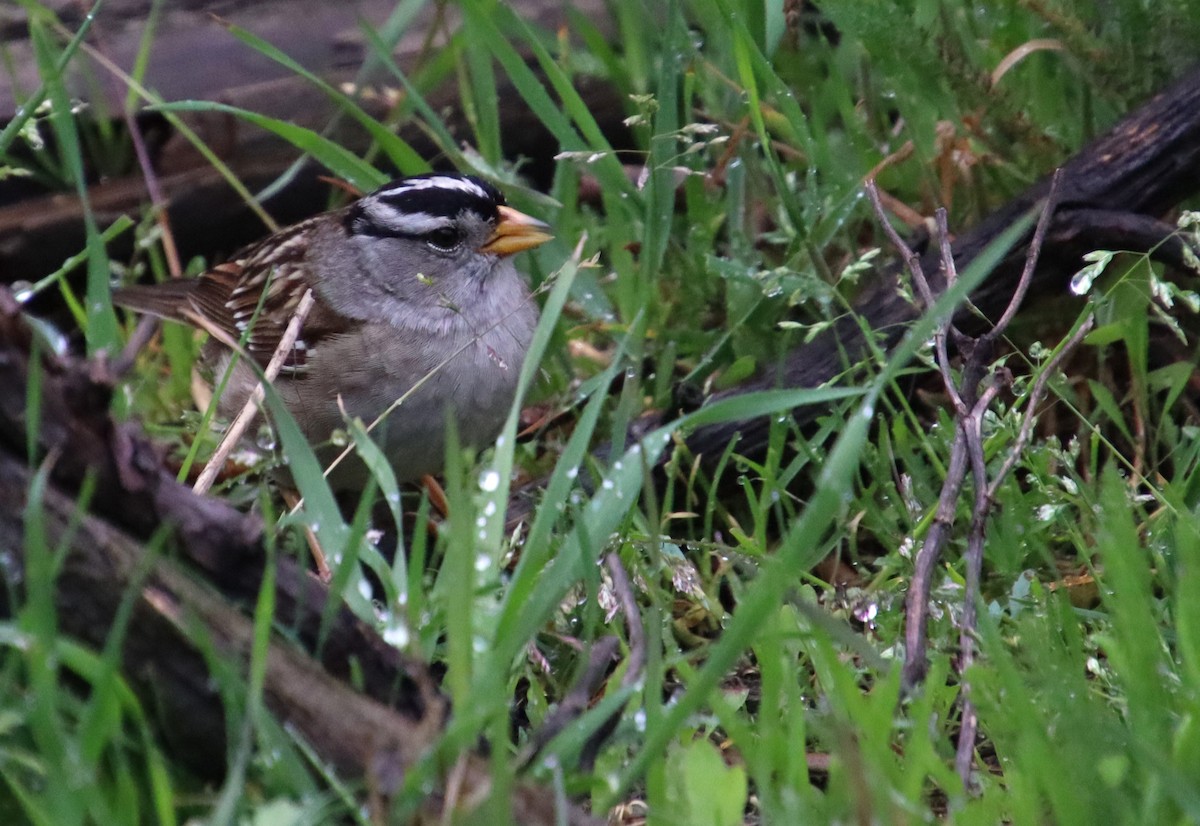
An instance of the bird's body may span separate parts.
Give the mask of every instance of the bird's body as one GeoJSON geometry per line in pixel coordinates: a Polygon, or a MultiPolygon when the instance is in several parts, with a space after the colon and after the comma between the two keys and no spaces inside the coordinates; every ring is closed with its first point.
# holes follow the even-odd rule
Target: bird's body
{"type": "MultiPolygon", "coordinates": [[[[368,425],[398,402],[397,406],[373,431],[401,482],[440,472],[445,460],[445,424],[449,415],[454,421],[462,444],[481,448],[493,442],[513,399],[517,380],[538,316],[520,275],[510,266],[490,283],[481,283],[477,302],[460,311],[438,312],[439,318],[400,319],[398,324],[358,325],[354,330],[332,336],[309,356],[303,377],[276,379],[275,388],[310,442],[320,447],[334,430],[345,427],[345,416],[359,419],[368,425]],[[394,354],[360,361],[353,354],[394,354]],[[437,349],[425,346],[430,340],[440,343],[437,349]]],[[[226,418],[236,414],[258,382],[258,372],[243,362],[236,363],[217,410],[226,418]]],[[[352,470],[331,477],[336,487],[356,487],[352,470]]],[[[232,356],[222,347],[215,374],[222,375],[232,356]]],[[[338,450],[318,449],[319,457],[329,462],[338,450]]]]}
{"type": "MultiPolygon", "coordinates": [[[[518,376],[537,321],[537,308],[509,255],[546,241],[545,225],[506,207],[498,191],[483,182],[466,176],[434,175],[398,180],[342,209],[316,217],[276,233],[195,279],[115,291],[114,300],[128,307],[205,327],[225,339],[243,340],[246,354],[261,366],[270,359],[303,293],[311,287],[316,301],[274,387],[308,439],[319,448],[350,416],[369,424],[386,414],[373,431],[401,482],[438,472],[444,464],[446,417],[453,418],[461,444],[482,447],[493,441],[513,400],[518,376]]],[[[219,412],[228,416],[240,409],[258,382],[260,373],[222,344],[209,342],[209,360],[219,377],[232,365],[231,375],[219,400],[219,412]]],[[[336,487],[357,487],[363,482],[361,468],[330,477],[336,487]]]]}

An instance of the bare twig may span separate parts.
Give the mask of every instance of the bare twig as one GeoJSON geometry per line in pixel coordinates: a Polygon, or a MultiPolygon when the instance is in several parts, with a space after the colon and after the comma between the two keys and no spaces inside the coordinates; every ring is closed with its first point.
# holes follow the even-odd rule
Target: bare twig
{"type": "MultiPolygon", "coordinates": [[[[929,282],[921,266],[920,257],[905,242],[889,221],[875,181],[867,180],[865,187],[876,215],[888,238],[904,259],[915,286],[927,310],[932,310],[936,300],[929,282]]],[[[957,333],[952,324],[952,318],[948,316],[944,323],[938,325],[935,335],[935,347],[936,361],[942,374],[944,384],[957,412],[965,413],[965,406],[950,372],[946,343],[946,339],[951,332],[957,333]]],[[[948,255],[948,234],[945,230],[945,209],[938,209],[937,217],[940,236],[943,240],[943,264],[946,270],[947,285],[952,284],[956,277],[952,255],[948,255]]]]}
{"type": "MultiPolygon", "coordinates": [[[[947,339],[952,331],[961,350],[966,340],[952,325],[952,315],[948,314],[944,322],[938,325],[935,335],[935,354],[937,363],[943,379],[943,383],[959,419],[966,417],[973,402],[977,379],[971,380],[974,372],[965,368],[961,382],[956,383],[952,374],[947,346],[947,339]]],[[[949,238],[947,212],[943,207],[935,211],[935,219],[941,254],[941,265],[945,276],[947,289],[957,281],[957,273],[949,238]]],[[[966,363],[971,364],[973,360],[968,358],[966,363]]]]}
{"type": "MultiPolygon", "coordinates": [[[[926,659],[929,596],[932,590],[933,574],[952,527],[957,503],[968,465],[968,435],[963,423],[970,411],[968,399],[973,398],[973,391],[968,389],[966,400],[951,372],[946,340],[953,327],[949,314],[935,331],[935,360],[956,413],[956,425],[947,471],[932,525],[914,559],[914,571],[906,599],[905,658],[902,677],[905,686],[911,688],[923,680],[927,667],[926,659]]],[[[919,258],[903,240],[888,221],[875,182],[871,180],[866,183],[866,191],[884,231],[906,261],[913,282],[927,309],[931,311],[936,301],[932,289],[921,267],[919,258]]],[[[957,276],[949,243],[945,210],[939,209],[937,213],[938,235],[942,242],[942,264],[947,284],[952,284],[957,276]]]]}
{"type": "Polygon", "coordinates": [[[625,616],[630,649],[630,653],[626,672],[622,681],[622,686],[629,686],[641,680],[646,660],[646,647],[644,630],[641,623],[641,616],[628,575],[617,553],[611,552],[605,556],[605,565],[611,576],[614,590],[625,616]]]}
{"type": "Polygon", "coordinates": [[[882,228],[895,249],[901,254],[926,307],[933,307],[934,297],[920,264],[920,258],[906,243],[889,221],[875,180],[873,178],[866,181],[864,188],[882,228]]]}
{"type": "MultiPolygon", "coordinates": [[[[1000,389],[1012,380],[1007,372],[994,374],[993,383],[974,406],[963,429],[967,434],[975,493],[965,558],[966,568],[963,617],[960,629],[958,670],[965,672],[973,663],[986,524],[999,485],[1022,453],[1032,431],[1033,416],[1049,378],[1062,360],[1057,358],[1048,363],[1031,390],[1022,432],[1024,436],[1014,443],[997,475],[989,482],[984,454],[982,427],[983,416],[1000,389]]],[[[979,337],[971,362],[976,370],[986,369],[981,360],[990,357],[995,342],[1002,336],[1019,309],[1031,283],[1055,207],[1061,171],[1057,170],[1053,176],[1043,209],[1027,252],[1024,268],[1005,311],[994,327],[979,337]]],[[[971,694],[972,686],[969,678],[964,678],[961,685],[962,716],[956,751],[956,769],[965,786],[970,782],[978,720],[971,694]]],[[[1069,353],[1083,336],[1073,336],[1057,355],[1069,353]]],[[[1090,328],[1090,317],[1079,329],[1090,328]]]]}
{"type": "Polygon", "coordinates": [[[602,683],[617,653],[619,642],[615,636],[608,635],[598,639],[592,644],[587,664],[568,693],[561,700],[539,728],[533,732],[519,760],[522,765],[528,765],[554,737],[558,735],[572,721],[579,718],[587,709],[592,698],[602,683]]]}
{"type": "MultiPolygon", "coordinates": [[[[982,440],[982,418],[996,397],[1012,381],[1007,371],[993,372],[991,381],[981,393],[980,384],[988,373],[994,346],[1015,315],[1029,287],[1052,215],[1058,180],[1057,174],[1051,183],[1042,214],[1030,244],[1021,278],[999,322],[985,334],[973,339],[955,330],[949,318],[938,326],[935,336],[936,362],[955,410],[956,429],[950,450],[949,462],[933,523],[915,559],[913,576],[907,598],[906,653],[902,679],[909,689],[923,679],[927,666],[928,601],[932,588],[933,573],[949,535],[967,469],[971,468],[975,491],[967,559],[966,601],[960,639],[960,669],[965,669],[973,657],[973,639],[985,527],[998,481],[989,484],[982,440]],[[946,340],[952,334],[963,361],[961,375],[957,382],[952,374],[946,340]]],[[[933,292],[915,256],[888,224],[876,188],[868,182],[867,192],[886,231],[909,265],[915,287],[930,308],[933,303],[933,292]]],[[[954,284],[957,276],[944,209],[936,213],[942,270],[946,285],[954,284]]],[[[960,755],[960,767],[966,780],[975,728],[965,722],[959,748],[966,749],[965,769],[960,755]]],[[[1015,443],[1001,474],[1006,474],[1028,442],[1028,432],[1015,443]]],[[[966,698],[964,720],[974,713],[966,698]]],[[[1034,393],[1044,392],[1045,383],[1035,383],[1034,393]]]]}
{"type": "MultiPolygon", "coordinates": [[[[1059,175],[1054,175],[1027,253],[1024,269],[1000,319],[989,331],[976,338],[968,338],[953,328],[949,319],[940,325],[935,336],[936,360],[955,411],[956,428],[948,468],[933,525],[917,555],[907,601],[906,654],[903,675],[905,685],[911,688],[924,677],[927,666],[928,603],[934,570],[946,542],[968,466],[975,490],[968,536],[963,618],[960,628],[958,671],[963,672],[972,664],[986,524],[999,483],[1013,467],[1029,441],[1035,411],[1062,355],[1075,347],[1092,323],[1088,318],[1068,340],[1034,383],[1022,428],[996,478],[989,481],[983,443],[983,417],[1001,391],[1012,382],[1008,370],[989,368],[996,344],[1014,318],[1030,286],[1054,211],[1059,175]],[[963,360],[960,377],[956,382],[951,372],[946,340],[952,333],[963,360]],[[979,385],[991,371],[991,381],[981,393],[979,385]]],[[[969,784],[977,729],[977,718],[969,680],[964,679],[961,686],[962,719],[956,753],[956,768],[965,785],[969,784]]],[[[957,277],[945,211],[940,209],[936,215],[942,267],[948,287],[957,277]]],[[[901,253],[909,260],[915,285],[931,306],[931,292],[911,252],[901,245],[901,253]]],[[[882,209],[876,194],[871,201],[882,209]]]]}
{"type": "Polygon", "coordinates": [[[247,399],[242,409],[231,423],[221,442],[194,485],[193,490],[198,493],[204,493],[208,491],[233,448],[241,438],[257,413],[264,396],[263,383],[272,381],[276,378],[298,337],[303,323],[315,302],[311,288],[304,294],[264,372],[264,377],[247,399]]]}
{"type": "MultiPolygon", "coordinates": [[[[976,624],[976,605],[979,593],[987,515],[990,509],[987,487],[987,471],[983,448],[982,427],[983,413],[994,394],[985,394],[968,419],[961,424],[965,434],[972,472],[975,497],[972,509],[972,519],[968,537],[962,623],[960,627],[960,649],[957,667],[960,672],[965,671],[973,661],[976,624]]],[[[956,768],[965,788],[970,788],[970,776],[973,760],[977,718],[971,695],[971,682],[964,676],[960,687],[961,719],[956,752],[956,768]]],[[[991,387],[996,388],[1001,386],[998,380],[991,387]]]]}
{"type": "Polygon", "coordinates": [[[138,353],[148,344],[158,330],[160,321],[156,316],[144,315],[138,322],[132,334],[121,351],[111,362],[109,366],[110,376],[114,382],[128,373],[132,368],[136,361],[138,353]]]}
{"type": "Polygon", "coordinates": [[[1032,282],[1033,276],[1057,202],[1057,198],[1062,175],[1061,167],[1054,172],[1034,234],[1027,252],[1024,268],[1005,311],[992,329],[982,335],[981,339],[995,341],[1003,334],[1019,309],[1032,282]]]}
{"type": "MultiPolygon", "coordinates": [[[[625,618],[630,651],[621,683],[622,688],[629,688],[642,679],[646,660],[645,634],[641,622],[641,616],[628,574],[617,553],[612,551],[605,556],[604,563],[609,572],[614,590],[625,618]]],[[[580,766],[583,771],[592,771],[602,745],[611,735],[621,718],[621,711],[617,710],[588,739],[581,750],[580,766]]]]}
{"type": "MultiPolygon", "coordinates": [[[[571,689],[537,731],[533,733],[522,755],[521,763],[526,765],[534,759],[548,743],[570,723],[584,713],[603,681],[617,653],[619,642],[615,636],[604,636],[593,644],[587,665],[571,689]]],[[[613,589],[625,617],[630,651],[621,685],[625,689],[642,679],[646,658],[645,634],[640,621],[640,614],[627,572],[616,553],[608,553],[603,560],[612,580],[613,589]]],[[[590,772],[600,748],[615,728],[621,717],[619,708],[595,730],[582,747],[580,757],[581,770],[590,772]]]]}
{"type": "Polygon", "coordinates": [[[914,569],[906,598],[905,655],[902,676],[904,686],[910,689],[923,681],[927,668],[926,648],[927,644],[928,605],[934,571],[952,527],[957,501],[968,465],[966,434],[959,426],[952,441],[946,475],[932,525],[914,559],[914,569]]]}
{"type": "MultiPolygon", "coordinates": [[[[981,432],[982,418],[990,399],[982,399],[972,417],[973,431],[971,449],[973,471],[976,478],[976,495],[966,553],[965,601],[960,636],[959,670],[964,671],[973,663],[976,622],[976,607],[980,584],[987,516],[994,504],[999,487],[1020,458],[1031,437],[1039,406],[1046,393],[1046,387],[1065,359],[1072,353],[1094,326],[1094,317],[1089,313],[1044,366],[1029,392],[1027,407],[1017,438],[1009,450],[1001,466],[990,481],[986,480],[981,432]]],[[[961,686],[962,715],[956,755],[956,769],[965,783],[970,776],[978,720],[971,696],[970,679],[963,679],[961,686]]]]}
{"type": "Polygon", "coordinates": [[[1037,420],[1037,405],[1045,395],[1048,382],[1056,373],[1063,362],[1093,329],[1095,321],[1093,314],[1088,314],[1045,366],[1031,389],[1024,417],[1017,438],[1000,468],[989,485],[988,494],[989,500],[994,501],[1000,484],[1016,464],[1032,436],[1033,428],[1037,420]]]}

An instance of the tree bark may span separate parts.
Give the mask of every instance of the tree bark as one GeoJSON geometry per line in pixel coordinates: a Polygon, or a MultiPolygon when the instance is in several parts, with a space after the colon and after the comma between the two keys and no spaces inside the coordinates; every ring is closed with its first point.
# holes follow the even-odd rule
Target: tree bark
{"type": "MultiPolygon", "coordinates": [[[[1181,269],[1189,268],[1184,243],[1160,217],[1187,198],[1200,192],[1200,63],[1063,164],[1058,206],[1026,302],[1048,294],[1067,295],[1068,277],[1080,269],[1082,254],[1101,249],[1150,252],[1156,258],[1181,269]]],[[[712,401],[775,388],[814,388],[832,380],[870,355],[864,327],[885,352],[895,346],[921,310],[906,299],[900,289],[905,267],[899,262],[880,268],[855,300],[852,312],[754,378],[713,396],[712,401]]],[[[699,459],[703,470],[711,476],[731,441],[736,441],[735,453],[757,463],[765,458],[772,419],[760,418],[702,426],[686,436],[684,449],[699,459]]],[[[961,273],[1012,224],[1041,203],[1050,186],[1050,174],[952,241],[956,269],[961,273]]],[[[1031,231],[996,267],[956,315],[956,323],[974,329],[1003,310],[1020,276],[1031,231]]],[[[509,504],[508,525],[510,531],[528,520],[547,479],[534,480],[515,492],[509,504]]],[[[644,414],[632,423],[623,443],[631,444],[672,417],[672,410],[644,414]]],[[[937,296],[945,287],[936,243],[922,254],[920,263],[937,296]]],[[[826,411],[814,404],[793,411],[793,419],[803,429],[826,411]]],[[[666,484],[664,467],[672,455],[668,452],[660,458],[653,480],[659,488],[666,484]]],[[[611,451],[608,445],[597,445],[592,452],[605,457],[611,451]]]]}
{"type": "MultiPolygon", "coordinates": [[[[388,92],[401,84],[379,66],[363,74],[371,52],[360,25],[379,26],[395,8],[395,0],[259,0],[205,0],[166,5],[153,34],[144,83],[165,101],[214,100],[318,131],[352,152],[365,153],[373,139],[317,86],[237,40],[224,24],[236,25],[266,40],[334,88],[357,84],[356,102],[373,117],[385,119],[393,102],[388,92]]],[[[214,167],[159,115],[140,110],[135,119],[143,132],[180,257],[226,255],[265,234],[267,229],[214,167]]],[[[254,194],[288,176],[263,206],[281,226],[293,223],[328,208],[331,186],[319,178],[326,171],[314,162],[290,169],[302,153],[282,138],[223,113],[185,112],[180,117],[254,194]]],[[[83,212],[76,194],[50,192],[17,176],[0,182],[0,283],[33,282],[61,267],[65,257],[85,247],[83,212]]],[[[559,144],[505,78],[498,78],[503,148],[507,157],[528,159],[521,172],[537,185],[549,185],[559,144]]],[[[27,93],[41,85],[22,8],[0,10],[0,45],[8,50],[15,75],[0,73],[0,124],[12,119],[27,93]]],[[[127,72],[133,69],[147,23],[148,0],[107,2],[86,41],[127,72]]],[[[85,53],[72,62],[71,88],[87,106],[80,116],[122,133],[125,85],[85,53]]],[[[89,197],[101,228],[124,214],[139,220],[150,200],[142,171],[132,166],[127,171],[91,170],[89,197]]],[[[406,73],[433,55],[459,26],[459,10],[452,4],[426,4],[411,22],[392,55],[406,73]]],[[[576,83],[598,123],[616,146],[628,146],[625,100],[610,86],[582,77],[576,83]]],[[[425,93],[456,139],[471,135],[453,80],[425,93]]],[[[522,18],[549,31],[568,26],[567,6],[545,0],[514,0],[510,4],[522,18]]],[[[418,122],[400,123],[398,133],[421,156],[436,162],[441,151],[418,122]]],[[[605,34],[611,31],[611,19],[602,0],[575,0],[569,7],[605,34]]],[[[52,5],[72,31],[81,26],[80,3],[66,0],[52,5]]],[[[127,232],[108,247],[115,261],[133,257],[133,235],[127,232]]],[[[56,308],[49,302],[34,306],[43,315],[56,308]]]]}
{"type": "MultiPolygon", "coordinates": [[[[1186,267],[1183,241],[1171,234],[1175,229],[1158,218],[1200,190],[1200,69],[1198,65],[1166,90],[1152,98],[1062,165],[1059,202],[1027,302],[1039,295],[1067,295],[1068,278],[1082,267],[1081,255],[1098,249],[1146,251],[1176,267],[1186,267]]],[[[863,326],[870,329],[885,350],[894,346],[921,311],[901,295],[902,264],[894,264],[877,273],[854,303],[854,317],[845,317],[811,342],[794,349],[781,363],[752,380],[714,397],[723,398],[778,387],[818,387],[868,355],[863,326]]],[[[771,420],[765,418],[705,426],[688,435],[685,446],[711,470],[731,440],[737,438],[736,452],[756,462],[764,458],[771,420]]],[[[974,227],[958,236],[952,244],[957,271],[962,272],[1019,217],[1038,208],[1049,188],[1049,174],[974,227]]],[[[1021,273],[1032,227],[971,297],[971,304],[985,318],[997,316],[1005,307],[1021,273]]],[[[937,295],[945,288],[936,243],[920,259],[937,295]]],[[[811,405],[795,411],[796,422],[807,425],[824,411],[811,405]]],[[[971,327],[982,323],[969,306],[958,309],[956,321],[971,327]]]]}

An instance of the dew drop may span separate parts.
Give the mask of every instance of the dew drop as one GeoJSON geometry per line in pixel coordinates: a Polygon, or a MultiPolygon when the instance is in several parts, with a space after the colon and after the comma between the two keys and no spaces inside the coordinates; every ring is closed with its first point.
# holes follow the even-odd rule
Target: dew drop
{"type": "Polygon", "coordinates": [[[410,635],[406,626],[401,623],[390,624],[383,629],[382,636],[385,642],[397,648],[403,648],[407,646],[410,639],[410,635]]]}
{"type": "Polygon", "coordinates": [[[255,444],[257,448],[263,451],[272,451],[277,447],[273,430],[269,424],[263,424],[258,429],[255,436],[255,444]]]}
{"type": "Polygon", "coordinates": [[[500,475],[494,470],[488,470],[481,475],[479,483],[481,490],[488,492],[493,492],[497,490],[500,484],[500,475]]]}
{"type": "Polygon", "coordinates": [[[1086,295],[1090,290],[1098,272],[1093,267],[1086,267],[1075,274],[1071,279],[1069,285],[1070,290],[1074,295],[1079,296],[1086,295]]]}

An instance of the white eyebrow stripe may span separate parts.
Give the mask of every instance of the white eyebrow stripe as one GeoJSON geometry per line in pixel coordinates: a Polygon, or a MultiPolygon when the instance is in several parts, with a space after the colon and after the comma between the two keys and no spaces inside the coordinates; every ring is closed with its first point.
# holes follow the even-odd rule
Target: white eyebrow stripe
{"type": "Polygon", "coordinates": [[[373,204],[369,209],[372,223],[386,228],[400,234],[415,235],[422,235],[453,226],[453,220],[445,216],[440,216],[422,212],[415,213],[399,212],[389,206],[381,206],[373,204]]]}
{"type": "Polygon", "coordinates": [[[393,187],[379,191],[376,195],[384,197],[391,196],[407,192],[434,188],[458,190],[482,198],[488,199],[491,197],[479,185],[465,178],[446,176],[435,176],[427,178],[408,179],[393,187]]]}

